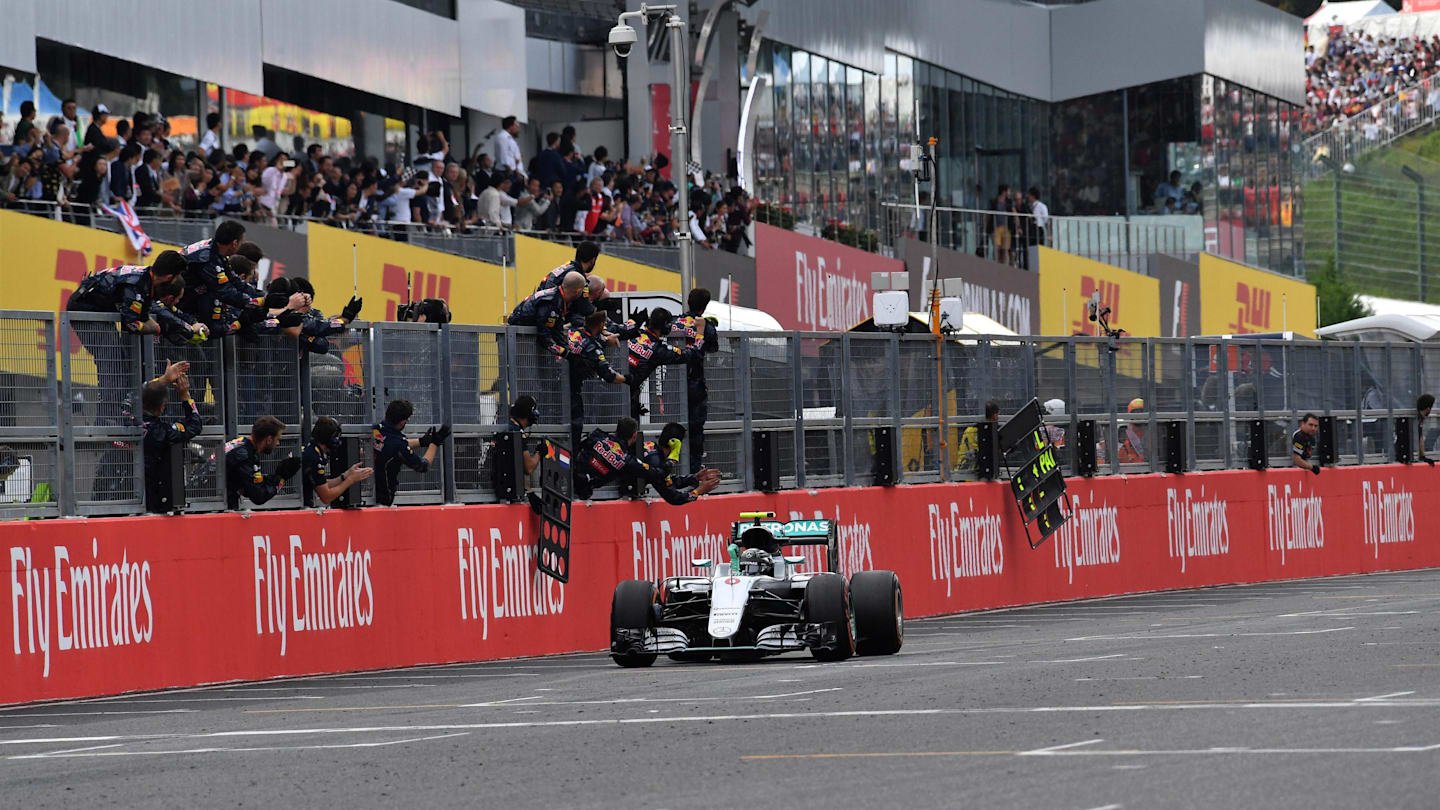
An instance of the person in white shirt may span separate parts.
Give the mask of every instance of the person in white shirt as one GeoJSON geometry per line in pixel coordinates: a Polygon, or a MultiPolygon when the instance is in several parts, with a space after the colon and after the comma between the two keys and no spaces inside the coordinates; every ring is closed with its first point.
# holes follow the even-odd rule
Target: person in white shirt
{"type": "Polygon", "coordinates": [[[713,246],[709,241],[706,234],[701,225],[698,213],[703,211],[703,203],[692,206],[689,215],[689,226],[691,238],[700,246],[706,248],[712,248],[713,246]]]}
{"type": "Polygon", "coordinates": [[[1035,232],[1032,243],[1036,245],[1044,245],[1049,216],[1048,206],[1039,199],[1040,195],[1038,187],[1032,186],[1027,193],[1027,199],[1034,222],[1035,232]]]}
{"type": "Polygon", "coordinates": [[[387,222],[402,223],[408,224],[412,221],[411,208],[411,200],[428,186],[428,176],[421,172],[413,180],[409,187],[397,185],[394,189],[381,203],[382,219],[387,222]]]}
{"type": "Polygon", "coordinates": [[[207,155],[220,148],[220,113],[213,112],[205,116],[205,135],[200,140],[200,154],[207,155]]]}
{"type": "Polygon", "coordinates": [[[487,152],[493,156],[495,166],[502,170],[506,170],[526,176],[525,167],[521,151],[515,139],[521,128],[515,116],[508,116],[501,120],[501,126],[494,134],[487,152]]]}
{"type": "Polygon", "coordinates": [[[279,208],[280,199],[284,192],[290,175],[298,174],[298,169],[285,152],[279,150],[275,156],[275,161],[262,172],[261,179],[262,192],[258,198],[264,214],[272,221],[279,208]]]}
{"type": "Polygon", "coordinates": [[[516,230],[524,231],[535,230],[535,222],[548,211],[553,202],[541,188],[539,179],[531,177],[527,183],[527,194],[531,198],[529,202],[517,203],[514,209],[513,219],[516,230]]]}
{"type": "Polygon", "coordinates": [[[501,175],[495,184],[484,190],[479,196],[478,207],[481,220],[485,225],[493,227],[510,227],[512,223],[512,209],[518,205],[529,203],[532,198],[528,193],[517,199],[508,194],[511,183],[509,177],[501,175]]]}

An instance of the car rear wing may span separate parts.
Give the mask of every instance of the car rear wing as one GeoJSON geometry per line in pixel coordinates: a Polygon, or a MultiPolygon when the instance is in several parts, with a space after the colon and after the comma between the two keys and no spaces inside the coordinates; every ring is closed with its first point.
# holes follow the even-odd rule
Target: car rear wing
{"type": "Polygon", "coordinates": [[[744,531],[757,526],[769,532],[783,546],[826,546],[827,571],[839,573],[838,530],[835,521],[828,519],[800,519],[789,521],[777,520],[774,512],[745,512],[740,514],[741,519],[732,526],[731,542],[736,543],[744,531]]]}

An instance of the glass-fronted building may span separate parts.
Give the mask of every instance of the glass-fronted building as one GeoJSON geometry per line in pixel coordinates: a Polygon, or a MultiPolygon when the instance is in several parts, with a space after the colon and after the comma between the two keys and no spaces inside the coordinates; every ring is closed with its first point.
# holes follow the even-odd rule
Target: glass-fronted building
{"type": "Polygon", "coordinates": [[[1203,242],[1189,246],[1282,272],[1301,272],[1302,207],[1295,161],[1303,80],[1300,21],[1254,0],[1159,0],[1146,4],[1115,0],[1048,6],[1005,0],[899,3],[883,17],[872,17],[861,0],[834,0],[820,17],[772,0],[758,1],[774,19],[762,30],[755,71],[770,80],[755,104],[755,192],[762,200],[780,205],[818,229],[832,222],[879,229],[884,202],[915,202],[916,184],[900,166],[904,148],[934,136],[938,141],[937,203],[958,208],[988,208],[1001,183],[1020,191],[1036,186],[1053,215],[1124,217],[1187,215],[1203,220],[1203,242]]]}

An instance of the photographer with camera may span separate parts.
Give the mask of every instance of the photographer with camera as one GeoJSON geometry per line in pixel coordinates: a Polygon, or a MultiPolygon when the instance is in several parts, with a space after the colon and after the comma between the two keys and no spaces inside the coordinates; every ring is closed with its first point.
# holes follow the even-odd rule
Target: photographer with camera
{"type": "Polygon", "coordinates": [[[532,177],[526,183],[526,195],[529,199],[517,203],[513,210],[513,220],[514,228],[518,231],[531,231],[538,230],[537,223],[546,213],[554,202],[548,189],[544,189],[538,179],[532,177]]]}
{"type": "Polygon", "coordinates": [[[376,498],[379,505],[392,506],[398,486],[399,473],[402,465],[420,473],[426,472],[435,458],[439,447],[451,434],[450,426],[445,424],[429,429],[418,439],[408,439],[403,432],[414,411],[413,404],[403,398],[390,402],[386,409],[385,418],[373,428],[374,469],[380,473],[376,480],[376,498]],[[423,456],[416,455],[413,450],[420,447],[425,448],[423,456]]]}

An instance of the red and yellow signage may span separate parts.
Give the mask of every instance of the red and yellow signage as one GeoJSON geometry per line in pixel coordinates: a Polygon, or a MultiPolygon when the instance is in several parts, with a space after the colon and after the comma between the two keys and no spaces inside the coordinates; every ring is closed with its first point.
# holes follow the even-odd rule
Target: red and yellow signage
{"type": "Polygon", "coordinates": [[[1202,254],[1200,260],[1201,332],[1206,335],[1266,333],[1288,331],[1313,337],[1316,329],[1316,295],[1314,286],[1296,279],[1243,265],[1214,255],[1202,254]]]}
{"type": "Polygon", "coordinates": [[[308,227],[308,275],[316,289],[317,304],[326,314],[338,313],[352,296],[352,245],[359,293],[366,301],[361,318],[368,320],[395,320],[398,304],[429,298],[443,298],[449,302],[454,322],[473,324],[499,324],[504,307],[501,294],[503,269],[499,266],[414,246],[404,243],[314,224],[308,227]]]}
{"type": "Polygon", "coordinates": [[[7,284],[0,291],[0,308],[58,312],[63,310],[70,295],[85,276],[100,269],[123,264],[149,264],[160,252],[177,247],[156,242],[151,256],[141,259],[135,254],[127,238],[120,234],[9,211],[0,211],[0,261],[17,283],[7,284]]]}
{"type": "MultiPolygon", "coordinates": [[[[575,246],[552,243],[516,234],[515,239],[516,267],[512,286],[508,293],[508,300],[512,309],[524,297],[532,293],[542,278],[552,270],[574,258],[575,246]]],[[[655,291],[680,292],[680,277],[678,273],[605,254],[602,243],[602,252],[593,272],[603,278],[611,291],[655,291]]]]}
{"type": "Polygon", "coordinates": [[[1156,279],[1099,262],[1040,247],[1040,333],[1044,335],[1102,335],[1098,322],[1089,321],[1087,305],[1097,291],[1100,295],[1101,306],[1110,308],[1108,319],[1112,329],[1123,329],[1128,337],[1161,337],[1159,310],[1159,286],[1156,279]]]}

